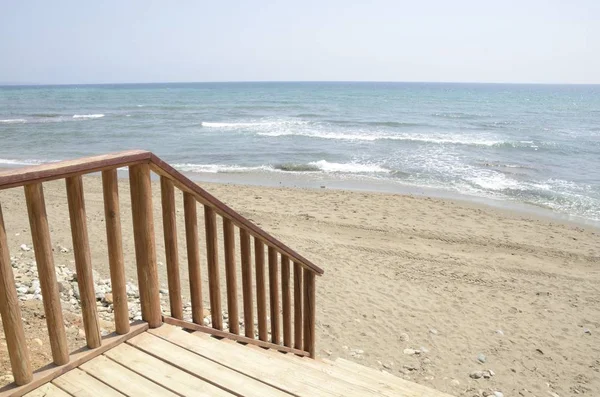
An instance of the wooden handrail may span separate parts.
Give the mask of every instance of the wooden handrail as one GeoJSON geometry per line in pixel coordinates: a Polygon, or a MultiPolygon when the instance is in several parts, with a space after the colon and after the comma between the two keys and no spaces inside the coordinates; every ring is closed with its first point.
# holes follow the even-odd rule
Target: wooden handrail
{"type": "MultiPolygon", "coordinates": [[[[321,269],[255,225],[153,154],[146,151],[129,151],[0,172],[0,190],[22,186],[24,190],[53,359],[59,370],[74,365],[69,355],[55,271],[50,232],[42,183],[51,180],[65,179],[74,255],[87,347],[95,352],[107,349],[100,337],[85,207],[82,175],[101,171],[109,264],[112,287],[116,333],[125,337],[140,331],[129,323],[118,187],[117,168],[128,167],[137,274],[142,318],[150,329],[158,327],[165,321],[187,328],[300,355],[315,358],[315,276],[324,274],[321,269]],[[151,170],[160,176],[161,201],[171,316],[163,316],[160,300],[153,213],[151,170]],[[185,321],[180,284],[175,196],[175,187],[182,191],[184,200],[185,235],[189,275],[192,322],[185,321]],[[203,302],[197,208],[198,203],[202,205],[206,240],[206,258],[210,308],[210,326],[205,325],[203,302]],[[222,313],[218,217],[222,219],[223,246],[228,318],[222,313]],[[244,336],[240,335],[240,327],[237,297],[236,228],[239,229],[240,267],[243,301],[244,336]],[[253,298],[253,269],[256,276],[256,307],[253,298]],[[228,321],[227,331],[223,330],[225,317],[228,321]],[[267,283],[270,306],[267,310],[267,283]],[[258,331],[255,335],[255,312],[258,331]],[[290,266],[293,262],[293,283],[290,266]],[[268,276],[265,268],[268,259],[268,276]]],[[[0,208],[0,287],[0,312],[6,331],[8,348],[15,381],[20,384],[30,384],[32,376],[9,256],[3,219],[0,208]]]]}

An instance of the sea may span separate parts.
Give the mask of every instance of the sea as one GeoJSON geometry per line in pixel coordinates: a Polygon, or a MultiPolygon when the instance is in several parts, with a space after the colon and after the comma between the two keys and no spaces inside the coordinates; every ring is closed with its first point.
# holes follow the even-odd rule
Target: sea
{"type": "Polygon", "coordinates": [[[0,86],[0,167],[16,167],[130,149],[149,149],[195,180],[282,186],[337,188],[423,194],[464,199],[552,213],[557,216],[597,225],[600,220],[600,85],[516,85],[494,84],[328,82],[194,83],[40,86],[0,86]]]}

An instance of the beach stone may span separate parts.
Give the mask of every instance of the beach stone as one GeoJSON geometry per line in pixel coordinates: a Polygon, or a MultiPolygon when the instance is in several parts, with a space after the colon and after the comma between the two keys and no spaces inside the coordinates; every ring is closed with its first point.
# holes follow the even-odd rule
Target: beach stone
{"type": "Polygon", "coordinates": [[[496,330],[496,333],[499,335],[503,336],[504,334],[505,333],[501,330],[500,329],[496,330]]]}
{"type": "Polygon", "coordinates": [[[25,286],[22,286],[17,288],[17,293],[23,295],[27,293],[29,288],[25,286]]]}
{"type": "Polygon", "coordinates": [[[438,334],[438,332],[435,328],[431,328],[429,331],[431,334],[436,335],[438,334]]]}
{"type": "Polygon", "coordinates": [[[58,247],[61,253],[69,253],[70,251],[69,249],[63,246],[61,246],[59,245],[58,247]]]}
{"type": "Polygon", "coordinates": [[[21,250],[27,252],[27,251],[31,251],[31,248],[26,245],[27,244],[22,244],[20,247],[21,250]]]}
{"type": "Polygon", "coordinates": [[[104,301],[109,304],[112,304],[113,302],[113,294],[111,293],[105,293],[104,296],[104,301]]]}
{"type": "Polygon", "coordinates": [[[486,357],[483,353],[479,353],[477,357],[477,360],[481,363],[485,363],[486,361],[486,357]]]}
{"type": "Polygon", "coordinates": [[[210,310],[205,308],[203,310],[203,317],[209,317],[211,314],[210,310]]]}
{"type": "Polygon", "coordinates": [[[408,334],[406,333],[402,333],[397,337],[401,340],[399,341],[408,342],[409,340],[410,339],[408,334]]]}
{"type": "Polygon", "coordinates": [[[416,354],[417,351],[413,349],[409,348],[403,350],[403,353],[407,355],[412,355],[416,354]]]}
{"type": "Polygon", "coordinates": [[[452,379],[450,383],[450,384],[454,387],[460,386],[460,381],[456,379],[452,379]]]}
{"type": "Polygon", "coordinates": [[[503,393],[498,391],[494,391],[494,392],[493,396],[496,397],[504,397],[503,393]]]}
{"type": "Polygon", "coordinates": [[[34,342],[40,346],[40,347],[43,346],[43,342],[40,340],[42,339],[36,338],[32,340],[34,341],[32,342],[34,342]]]}
{"type": "Polygon", "coordinates": [[[159,291],[160,293],[164,295],[168,295],[169,291],[168,293],[168,289],[162,288],[159,291]]]}
{"type": "Polygon", "coordinates": [[[583,332],[585,333],[583,334],[587,334],[591,335],[591,330],[587,328],[584,328],[583,332]]]}
{"type": "Polygon", "coordinates": [[[64,281],[60,281],[58,282],[59,292],[65,292],[70,290],[70,286],[69,286],[68,282],[64,281]]]}
{"type": "Polygon", "coordinates": [[[474,371],[469,374],[469,376],[473,379],[479,379],[483,377],[483,371],[474,371]]]}

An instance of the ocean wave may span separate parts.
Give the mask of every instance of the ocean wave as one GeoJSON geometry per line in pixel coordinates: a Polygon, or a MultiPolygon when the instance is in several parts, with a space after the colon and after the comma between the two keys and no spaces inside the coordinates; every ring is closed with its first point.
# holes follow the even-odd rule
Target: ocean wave
{"type": "Polygon", "coordinates": [[[313,173],[317,172],[332,173],[365,174],[371,174],[375,173],[386,174],[393,172],[377,164],[363,164],[355,162],[347,163],[343,163],[329,162],[325,160],[320,160],[303,164],[285,163],[274,165],[247,166],[214,164],[200,164],[186,163],[174,164],[174,167],[184,172],[209,173],[233,173],[256,172],[268,172],[313,173]]]}
{"type": "Polygon", "coordinates": [[[483,118],[488,118],[493,116],[489,114],[463,113],[465,112],[446,112],[444,113],[434,113],[430,116],[441,118],[450,119],[460,119],[469,120],[483,118]]]}
{"type": "Polygon", "coordinates": [[[22,119],[0,119],[0,123],[10,124],[23,123],[24,123],[28,120],[22,119]]]}
{"type": "Polygon", "coordinates": [[[105,115],[103,114],[91,114],[79,115],[75,114],[77,115],[73,115],[73,119],[95,119],[105,117],[105,115]]]}
{"type": "Polygon", "coordinates": [[[201,122],[202,127],[215,128],[231,129],[248,128],[257,127],[261,128],[268,127],[282,127],[294,125],[303,125],[309,123],[301,120],[277,120],[273,121],[268,121],[246,122],[201,122]]]}
{"type": "Polygon", "coordinates": [[[5,165],[37,165],[45,163],[45,161],[38,160],[32,159],[19,160],[17,159],[6,159],[0,158],[0,164],[5,165]]]}
{"type": "Polygon", "coordinates": [[[62,116],[61,114],[55,113],[35,113],[30,115],[33,117],[38,118],[57,118],[62,116]]]}

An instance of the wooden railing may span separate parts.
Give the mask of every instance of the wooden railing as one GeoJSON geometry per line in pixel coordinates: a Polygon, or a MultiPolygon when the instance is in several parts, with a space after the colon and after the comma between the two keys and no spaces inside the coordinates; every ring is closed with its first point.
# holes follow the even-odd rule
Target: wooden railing
{"type": "MultiPolygon", "coordinates": [[[[65,179],[76,269],[87,348],[101,353],[126,336],[167,323],[281,351],[315,357],[315,276],[323,274],[321,269],[240,215],[153,154],[145,151],[131,151],[8,171],[0,174],[0,189],[24,187],[33,244],[54,365],[65,370],[81,363],[82,355],[69,355],[55,271],[50,232],[42,183],[50,180],[65,179]],[[114,305],[115,336],[101,338],[99,328],[84,200],[83,175],[101,171],[103,191],[109,267],[114,305]],[[117,171],[120,167],[129,167],[129,176],[136,263],[143,324],[130,324],[125,275],[117,171]],[[153,213],[151,171],[160,177],[162,214],[170,315],[161,312],[153,213]],[[175,189],[183,191],[185,228],[192,319],[185,322],[179,268],[175,189]],[[211,327],[203,325],[203,297],[197,210],[198,202],[202,207],[205,227],[211,327]],[[224,331],[220,285],[221,271],[217,230],[218,217],[222,220],[224,269],[227,301],[228,329],[224,331]],[[239,229],[239,255],[241,268],[244,335],[240,335],[236,249],[236,229],[239,229]],[[270,314],[266,311],[268,282],[270,314]],[[255,336],[255,307],[259,338],[255,336]],[[265,251],[267,252],[268,280],[265,271],[265,251]],[[253,264],[255,272],[255,292],[253,288],[253,264]]],[[[11,265],[4,220],[0,202],[0,309],[14,378],[17,385],[28,385],[34,379],[11,265]]],[[[53,376],[46,371],[37,378],[53,376]]]]}

